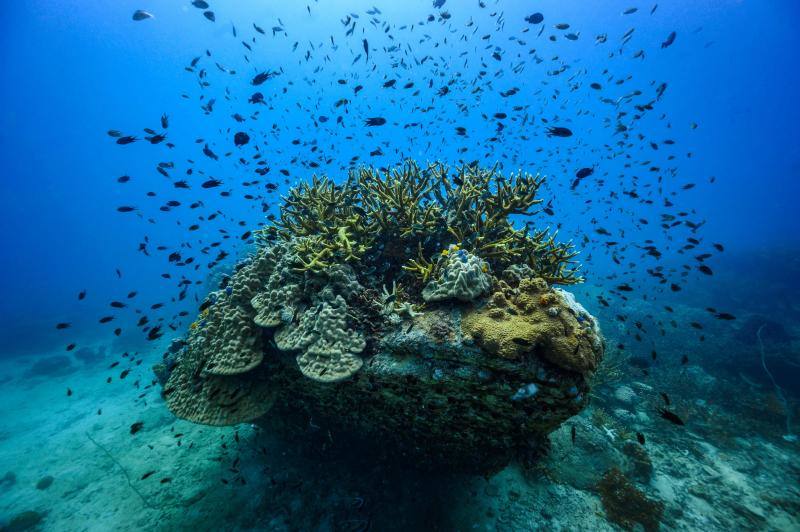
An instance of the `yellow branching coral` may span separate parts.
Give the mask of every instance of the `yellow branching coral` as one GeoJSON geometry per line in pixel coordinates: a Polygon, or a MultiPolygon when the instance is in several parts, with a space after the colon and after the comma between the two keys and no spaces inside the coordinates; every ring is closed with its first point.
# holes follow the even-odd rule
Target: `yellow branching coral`
{"type": "Polygon", "coordinates": [[[423,167],[409,161],[399,167],[383,171],[368,167],[353,170],[341,186],[326,177],[316,177],[290,191],[281,209],[280,219],[274,225],[263,230],[260,237],[268,241],[292,241],[293,250],[297,255],[296,271],[323,271],[335,263],[348,262],[378,273],[381,282],[399,280],[410,274],[423,283],[431,279],[449,246],[454,244],[486,261],[491,269],[498,272],[513,264],[526,264],[539,277],[556,284],[573,284],[581,281],[574,258],[577,254],[570,244],[558,243],[548,229],[515,228],[511,217],[515,215],[533,216],[542,200],[536,196],[544,180],[541,176],[522,173],[503,176],[496,168],[488,169],[466,166],[451,170],[440,162],[423,167]]]}

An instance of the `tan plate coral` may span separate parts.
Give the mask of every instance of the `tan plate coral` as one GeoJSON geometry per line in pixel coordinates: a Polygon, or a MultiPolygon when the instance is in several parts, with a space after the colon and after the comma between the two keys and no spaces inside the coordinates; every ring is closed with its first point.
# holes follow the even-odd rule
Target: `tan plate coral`
{"type": "Polygon", "coordinates": [[[316,177],[288,192],[278,221],[258,232],[259,244],[253,255],[238,265],[234,274],[202,303],[201,313],[180,349],[168,353],[160,370],[167,405],[176,415],[203,424],[232,424],[254,420],[311,418],[338,431],[380,437],[386,447],[424,455],[441,465],[479,470],[497,467],[541,439],[588,401],[588,379],[602,358],[603,344],[597,323],[570,294],[553,286],[581,282],[571,245],[558,243],[546,228],[515,227],[514,215],[535,216],[542,177],[525,174],[508,174],[466,166],[452,171],[440,163],[423,167],[410,162],[384,173],[370,168],[355,169],[343,183],[316,177]]]}

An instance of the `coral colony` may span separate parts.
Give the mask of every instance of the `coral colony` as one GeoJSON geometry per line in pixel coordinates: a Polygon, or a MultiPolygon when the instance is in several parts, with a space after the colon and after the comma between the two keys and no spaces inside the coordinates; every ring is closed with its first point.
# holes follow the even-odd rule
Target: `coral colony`
{"type": "Polygon", "coordinates": [[[513,215],[535,216],[542,177],[523,174],[504,176],[495,171],[466,166],[453,171],[438,163],[425,167],[409,162],[388,172],[365,168],[353,171],[342,185],[318,177],[293,189],[284,200],[279,220],[260,231],[258,248],[201,304],[201,313],[185,340],[175,343],[157,369],[168,407],[178,416],[201,424],[224,425],[280,418],[306,419],[379,442],[382,447],[410,454],[433,465],[461,470],[495,471],[516,457],[534,453],[547,434],[587,405],[590,379],[603,355],[603,341],[597,322],[570,294],[555,286],[581,282],[572,246],[557,242],[548,229],[514,225],[513,215]]]}

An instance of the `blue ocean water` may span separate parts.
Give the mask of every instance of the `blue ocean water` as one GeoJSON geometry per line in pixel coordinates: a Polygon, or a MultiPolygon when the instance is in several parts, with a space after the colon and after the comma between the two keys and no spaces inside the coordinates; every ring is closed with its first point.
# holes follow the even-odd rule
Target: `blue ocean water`
{"type": "MultiPolygon", "coordinates": [[[[631,378],[690,403],[707,414],[745,419],[735,437],[771,442],[786,459],[797,451],[791,420],[800,390],[798,275],[800,167],[797,52],[800,8],[794,1],[706,0],[692,2],[582,1],[234,2],[213,1],[201,9],[186,1],[87,2],[52,0],[14,2],[4,7],[2,39],[0,223],[3,239],[0,357],[6,369],[1,386],[20,398],[53,377],[59,402],[67,389],[83,392],[81,407],[59,404],[60,417],[42,417],[63,433],[63,421],[102,404],[128,421],[105,428],[108,447],[136,420],[150,365],[160,360],[164,342],[184,334],[196,317],[198,305],[226,271],[252,249],[251,232],[278,214],[282,195],[314,173],[343,181],[348,169],[363,164],[389,168],[404,161],[464,163],[546,175],[542,196],[553,210],[531,219],[576,245],[586,282],[573,290],[600,322],[611,350],[647,363],[629,364],[631,378]],[[76,373],[30,369],[38,360],[73,354],[81,348],[101,349],[109,364],[76,373]],[[122,353],[135,353],[141,373],[133,396],[126,397],[131,381],[104,384],[107,366],[122,353]],[[706,397],[693,397],[681,375],[696,364],[708,377],[706,397]],[[764,400],[745,411],[720,400],[742,389],[764,400]],[[552,126],[569,128],[570,137],[548,136],[552,126]],[[111,130],[138,140],[120,146],[111,130]],[[248,133],[249,144],[234,145],[236,132],[248,133]],[[164,132],[166,140],[151,144],[145,137],[164,132]],[[261,72],[274,74],[261,84],[252,83],[261,72]],[[386,119],[384,125],[366,125],[372,116],[386,119]],[[587,178],[575,178],[582,167],[594,170],[587,178]],[[264,103],[249,103],[256,91],[264,95],[264,103]],[[137,9],[153,16],[133,21],[137,9]],[[154,325],[164,336],[147,339],[154,325]],[[542,23],[525,19],[541,12],[542,23]],[[210,178],[221,185],[203,188],[210,178]]],[[[664,472],[650,487],[666,501],[665,529],[745,527],[788,530],[798,525],[798,491],[748,505],[748,521],[726,506],[714,520],[702,524],[691,511],[679,516],[680,499],[668,497],[664,472]]],[[[127,509],[106,515],[77,498],[68,510],[54,505],[39,526],[52,531],[72,529],[68,516],[83,510],[96,529],[183,528],[174,511],[168,525],[132,521],[127,509]]],[[[52,504],[22,482],[3,485],[3,520],[52,504]]],[[[24,411],[5,409],[0,445],[29,445],[36,432],[17,421],[24,411]]],[[[236,522],[231,528],[281,529],[264,516],[236,522]]],[[[569,530],[588,523],[568,513],[551,517],[569,530]]],[[[537,506],[522,479],[514,490],[529,507],[537,506]]],[[[776,457],[762,459],[766,475],[781,476],[776,457]]],[[[296,521],[293,529],[326,529],[322,522],[296,521]]],[[[468,521],[444,520],[439,529],[458,529],[468,521]]],[[[514,521],[499,529],[531,529],[532,525],[514,521]]],[[[16,464],[18,478],[37,460],[16,464]]],[[[149,406],[169,415],[154,395],[149,406]]],[[[712,438],[689,421],[686,430],[712,438]]],[[[42,391],[43,410],[55,403],[42,391]]]]}

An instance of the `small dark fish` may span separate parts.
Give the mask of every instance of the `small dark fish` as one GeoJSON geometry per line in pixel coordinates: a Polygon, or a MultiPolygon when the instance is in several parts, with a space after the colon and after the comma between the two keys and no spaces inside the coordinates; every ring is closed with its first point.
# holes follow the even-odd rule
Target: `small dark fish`
{"type": "Polygon", "coordinates": [[[549,137],[559,137],[564,138],[572,136],[573,132],[569,129],[564,127],[559,127],[553,126],[548,128],[547,135],[549,137]]]}
{"type": "Polygon", "coordinates": [[[207,11],[203,12],[204,17],[210,21],[213,22],[215,22],[215,16],[214,12],[209,10],[210,11],[207,11]]]}
{"type": "Polygon", "coordinates": [[[138,139],[134,136],[125,136],[117,138],[116,143],[120,145],[126,145],[134,142],[138,139]]]}
{"type": "Polygon", "coordinates": [[[725,312],[721,312],[716,314],[715,313],[715,318],[723,320],[735,320],[736,318],[735,316],[729,313],[725,312]]]}
{"type": "Polygon", "coordinates": [[[66,322],[63,322],[56,324],[56,329],[60,330],[68,328],[71,326],[71,323],[66,322]]]}
{"type": "Polygon", "coordinates": [[[542,22],[543,22],[544,18],[543,14],[538,12],[533,14],[526,17],[525,16],[525,21],[529,23],[530,24],[538,24],[542,22]]]}
{"type": "Polygon", "coordinates": [[[205,181],[202,185],[201,184],[202,188],[213,188],[218,186],[222,184],[222,182],[216,179],[212,179],[205,181]]]}
{"type": "Polygon", "coordinates": [[[163,484],[171,482],[171,477],[165,477],[160,480],[160,483],[163,484]]]}
{"type": "Polygon", "coordinates": [[[118,183],[127,183],[129,180],[130,182],[130,176],[126,175],[124,175],[117,178],[117,180],[118,183]]]}
{"type": "Polygon", "coordinates": [[[660,392],[660,394],[663,400],[668,407],[671,403],[669,396],[665,393],[664,392],[660,392]]]}
{"type": "Polygon", "coordinates": [[[673,44],[675,40],[676,36],[676,32],[672,31],[668,36],[665,41],[664,40],[661,44],[661,49],[666,48],[673,44]]]}
{"type": "Polygon", "coordinates": [[[704,265],[700,265],[699,267],[698,265],[698,270],[707,275],[713,275],[713,273],[711,269],[708,266],[704,265]]]}
{"type": "Polygon", "coordinates": [[[637,432],[636,434],[637,440],[638,441],[640,445],[645,445],[646,442],[645,437],[641,432],[637,432]]]}
{"type": "Polygon", "coordinates": [[[73,390],[72,392],[71,388],[67,388],[66,395],[68,396],[72,396],[73,394],[73,390]]]}
{"type": "Polygon", "coordinates": [[[385,124],[386,124],[386,119],[382,117],[371,117],[373,118],[368,118],[365,120],[365,124],[370,127],[375,126],[381,126],[385,124]]]}
{"type": "Polygon", "coordinates": [[[237,146],[242,146],[247,144],[250,140],[250,138],[248,134],[244,132],[237,132],[234,137],[234,144],[237,146]]]}
{"type": "Polygon", "coordinates": [[[99,319],[99,323],[104,324],[109,322],[113,320],[114,319],[113,316],[107,316],[99,319]]]}
{"type": "Polygon", "coordinates": [[[162,128],[167,129],[169,125],[169,120],[168,115],[164,114],[163,113],[160,119],[160,120],[162,128]]]}
{"type": "Polygon", "coordinates": [[[131,206],[120,206],[116,208],[118,212],[125,213],[132,212],[137,210],[135,207],[131,206]]]}
{"type": "Polygon", "coordinates": [[[208,144],[205,144],[203,150],[203,154],[210,158],[214,160],[218,160],[218,156],[209,148],[208,144]]]}
{"type": "Polygon", "coordinates": [[[193,0],[192,3],[193,6],[199,9],[208,9],[209,5],[206,1],[202,0],[193,0]]]}
{"type": "Polygon", "coordinates": [[[135,21],[141,21],[147,19],[153,18],[152,14],[146,11],[142,10],[136,10],[133,14],[132,19],[135,21]]]}
{"type": "Polygon", "coordinates": [[[137,421],[130,426],[130,435],[134,435],[141,430],[145,422],[141,421],[137,421]]]}
{"type": "Polygon", "coordinates": [[[576,441],[576,436],[577,434],[575,425],[572,425],[571,428],[571,440],[573,444],[574,445],[576,441]]]}
{"type": "Polygon", "coordinates": [[[593,174],[594,172],[594,168],[590,167],[584,167],[586,168],[582,168],[576,172],[576,178],[581,179],[583,179],[593,174]]]}
{"type": "Polygon", "coordinates": [[[658,408],[658,412],[661,417],[667,420],[676,425],[682,426],[686,423],[674,413],[670,411],[665,408],[658,408]]]}
{"type": "Polygon", "coordinates": [[[158,471],[152,470],[145,473],[141,476],[140,480],[144,480],[148,478],[157,472],[158,471]]]}
{"type": "MultiPolygon", "coordinates": [[[[689,361],[689,359],[687,355],[683,355],[681,359],[681,365],[686,365],[689,361]]],[[[667,404],[669,404],[668,402],[667,404]]]]}
{"type": "Polygon", "coordinates": [[[161,332],[161,326],[157,326],[152,328],[148,331],[147,338],[150,342],[151,341],[158,339],[162,336],[163,336],[163,332],[161,332]]]}
{"type": "Polygon", "coordinates": [[[251,85],[257,86],[262,84],[266,81],[269,80],[272,75],[268,72],[262,72],[254,76],[254,77],[251,81],[251,85]]]}

